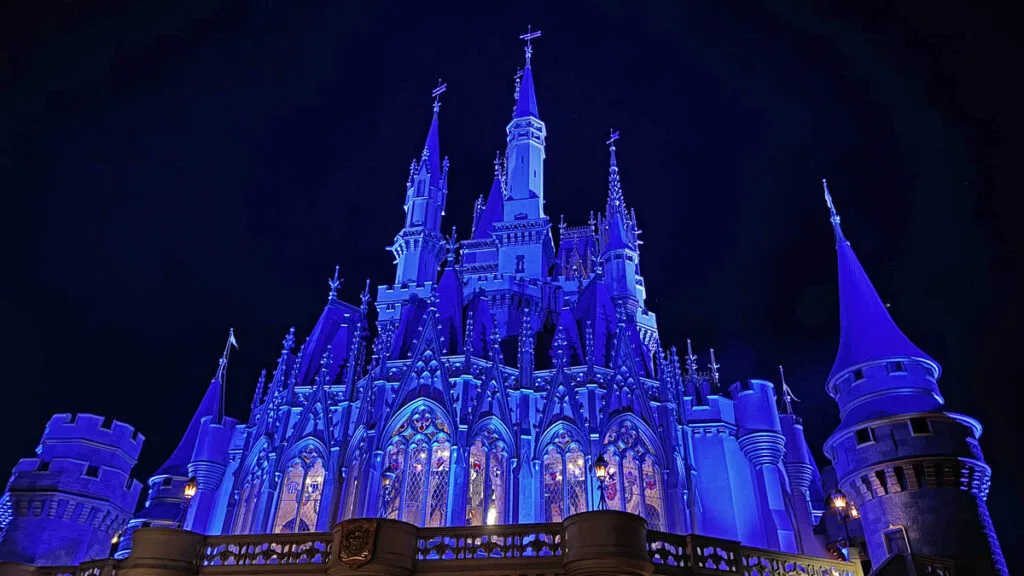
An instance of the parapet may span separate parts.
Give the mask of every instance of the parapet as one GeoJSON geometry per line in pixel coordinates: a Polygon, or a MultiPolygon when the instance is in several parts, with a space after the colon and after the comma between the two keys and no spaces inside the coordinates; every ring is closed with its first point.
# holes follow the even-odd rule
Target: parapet
{"type": "Polygon", "coordinates": [[[128,424],[112,419],[90,414],[55,414],[46,425],[40,444],[40,454],[44,455],[49,447],[65,443],[87,442],[94,445],[99,445],[123,452],[131,460],[137,460],[145,437],[128,424]]]}

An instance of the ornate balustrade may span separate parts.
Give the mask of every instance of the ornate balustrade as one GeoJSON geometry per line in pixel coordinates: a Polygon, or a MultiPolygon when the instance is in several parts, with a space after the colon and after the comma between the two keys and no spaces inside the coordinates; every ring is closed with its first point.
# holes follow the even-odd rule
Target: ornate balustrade
{"type": "Polygon", "coordinates": [[[332,532],[311,533],[256,535],[214,536],[205,538],[198,564],[202,573],[213,573],[205,567],[236,566],[287,565],[305,564],[322,565],[314,571],[322,572],[325,564],[329,561],[332,538],[332,532]]]}
{"type": "Polygon", "coordinates": [[[694,535],[683,536],[648,530],[648,551],[655,568],[655,574],[673,575],[682,574],[741,573],[745,576],[863,576],[860,564],[785,553],[742,546],[735,542],[694,535]]]}
{"type": "Polygon", "coordinates": [[[434,561],[491,558],[534,558],[562,556],[562,533],[563,527],[561,523],[551,524],[530,524],[449,528],[425,528],[418,531],[416,559],[420,561],[434,561]]]}
{"type": "MultiPolygon", "coordinates": [[[[566,548],[565,526],[561,523],[414,529],[401,523],[393,523],[409,533],[408,548],[389,548],[392,556],[402,550],[409,570],[417,574],[444,574],[561,575],[567,573],[584,574],[588,572],[568,569],[574,558],[585,561],[587,547],[566,548]]],[[[654,567],[654,574],[666,576],[706,576],[734,574],[738,576],[863,576],[859,564],[778,552],[742,546],[736,542],[697,535],[680,535],[648,530],[646,534],[646,553],[654,567]]],[[[332,542],[346,534],[336,528],[334,532],[257,535],[214,536],[203,538],[196,557],[177,558],[180,576],[237,576],[327,574],[340,560],[332,557],[332,542]]],[[[76,567],[24,567],[34,576],[116,576],[123,570],[132,572],[132,558],[121,562],[110,559],[88,562],[76,567]]],[[[939,558],[914,557],[918,574],[932,576],[955,576],[952,564],[939,558]]],[[[384,548],[389,536],[378,534],[377,548],[384,548]]],[[[372,561],[372,551],[366,561],[372,561]]],[[[584,522],[596,520],[579,518],[584,522]]]]}

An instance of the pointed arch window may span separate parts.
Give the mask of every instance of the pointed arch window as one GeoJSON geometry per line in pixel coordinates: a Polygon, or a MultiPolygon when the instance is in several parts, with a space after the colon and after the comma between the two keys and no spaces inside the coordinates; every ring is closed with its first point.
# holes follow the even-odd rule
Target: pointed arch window
{"type": "Polygon", "coordinates": [[[474,439],[469,449],[468,486],[466,517],[466,524],[474,526],[504,524],[507,501],[506,496],[509,459],[505,443],[501,441],[500,436],[493,427],[489,427],[474,439]]]}
{"type": "Polygon", "coordinates": [[[360,492],[363,488],[363,474],[366,457],[365,450],[365,443],[361,442],[358,449],[351,459],[350,465],[347,471],[347,477],[344,481],[347,483],[344,507],[342,519],[348,519],[357,517],[362,512],[359,510],[360,496],[360,492]]]}
{"type": "Polygon", "coordinates": [[[326,474],[324,462],[319,453],[313,445],[307,445],[296,459],[291,461],[283,477],[278,506],[273,529],[273,533],[290,532],[305,532],[315,530],[326,474]]]}
{"type": "Polygon", "coordinates": [[[646,518],[650,530],[664,530],[665,525],[664,497],[660,466],[649,444],[633,423],[627,420],[612,426],[604,437],[604,457],[609,463],[605,486],[605,496],[608,509],[626,511],[646,518]]]}
{"type": "Polygon", "coordinates": [[[381,483],[382,489],[380,511],[382,517],[402,520],[420,526],[442,526],[448,523],[448,502],[451,468],[451,447],[448,427],[430,408],[424,407],[412,413],[393,433],[386,452],[386,464],[381,483]]]}
{"type": "Polygon", "coordinates": [[[266,486],[268,474],[266,452],[262,451],[245,478],[236,509],[234,523],[232,529],[233,534],[241,534],[256,533],[261,531],[253,526],[256,520],[263,490],[266,486]]]}
{"type": "Polygon", "coordinates": [[[567,431],[563,430],[544,450],[542,458],[542,487],[543,517],[545,522],[561,522],[567,517],[587,510],[586,486],[587,476],[586,459],[582,448],[567,431]]]}

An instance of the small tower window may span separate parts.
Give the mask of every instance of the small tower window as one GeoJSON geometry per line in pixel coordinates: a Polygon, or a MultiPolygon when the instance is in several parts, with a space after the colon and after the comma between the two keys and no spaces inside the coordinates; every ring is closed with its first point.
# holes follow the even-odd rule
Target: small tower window
{"type": "Polygon", "coordinates": [[[859,380],[864,380],[865,376],[864,375],[863,369],[856,369],[853,373],[853,378],[854,382],[861,381],[859,380]]]}
{"type": "Polygon", "coordinates": [[[165,488],[171,486],[173,482],[173,478],[167,477],[162,479],[161,483],[161,487],[165,488]]]}
{"type": "Polygon", "coordinates": [[[911,554],[906,532],[903,526],[896,526],[883,531],[883,535],[887,554],[890,556],[896,555],[911,554]]]}
{"type": "Polygon", "coordinates": [[[921,417],[910,418],[909,422],[910,428],[913,435],[922,435],[931,434],[932,430],[930,422],[927,418],[921,417]]]}
{"type": "Polygon", "coordinates": [[[99,465],[89,465],[86,470],[84,475],[87,477],[98,478],[99,472],[99,465]]]}
{"type": "Polygon", "coordinates": [[[50,461],[40,460],[37,467],[37,471],[43,472],[47,472],[49,470],[50,466],[50,461]]]}
{"type": "Polygon", "coordinates": [[[906,368],[904,362],[900,361],[896,361],[887,363],[887,369],[889,374],[906,374],[906,368]]]}
{"type": "Polygon", "coordinates": [[[525,255],[517,255],[516,258],[515,269],[515,273],[525,273],[525,255]]]}
{"type": "Polygon", "coordinates": [[[855,434],[857,446],[859,446],[871,443],[875,441],[875,437],[873,429],[869,427],[857,429],[855,434]]]}

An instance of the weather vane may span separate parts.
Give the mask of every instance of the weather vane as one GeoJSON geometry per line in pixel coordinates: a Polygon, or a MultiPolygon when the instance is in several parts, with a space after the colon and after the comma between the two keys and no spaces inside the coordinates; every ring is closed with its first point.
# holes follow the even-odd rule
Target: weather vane
{"type": "Polygon", "coordinates": [[[438,112],[440,107],[440,95],[447,90],[447,84],[445,83],[439,78],[438,81],[438,86],[433,90],[431,94],[434,100],[433,103],[433,108],[434,112],[438,112]]]}
{"type": "Polygon", "coordinates": [[[532,39],[536,38],[541,36],[542,32],[539,30],[535,32],[532,31],[532,27],[528,25],[528,33],[519,36],[519,39],[526,41],[525,53],[526,57],[526,66],[529,67],[532,54],[532,39]]]}
{"type": "Polygon", "coordinates": [[[620,138],[620,131],[610,130],[610,139],[605,143],[610,146],[611,151],[615,149],[614,141],[620,138]]]}

